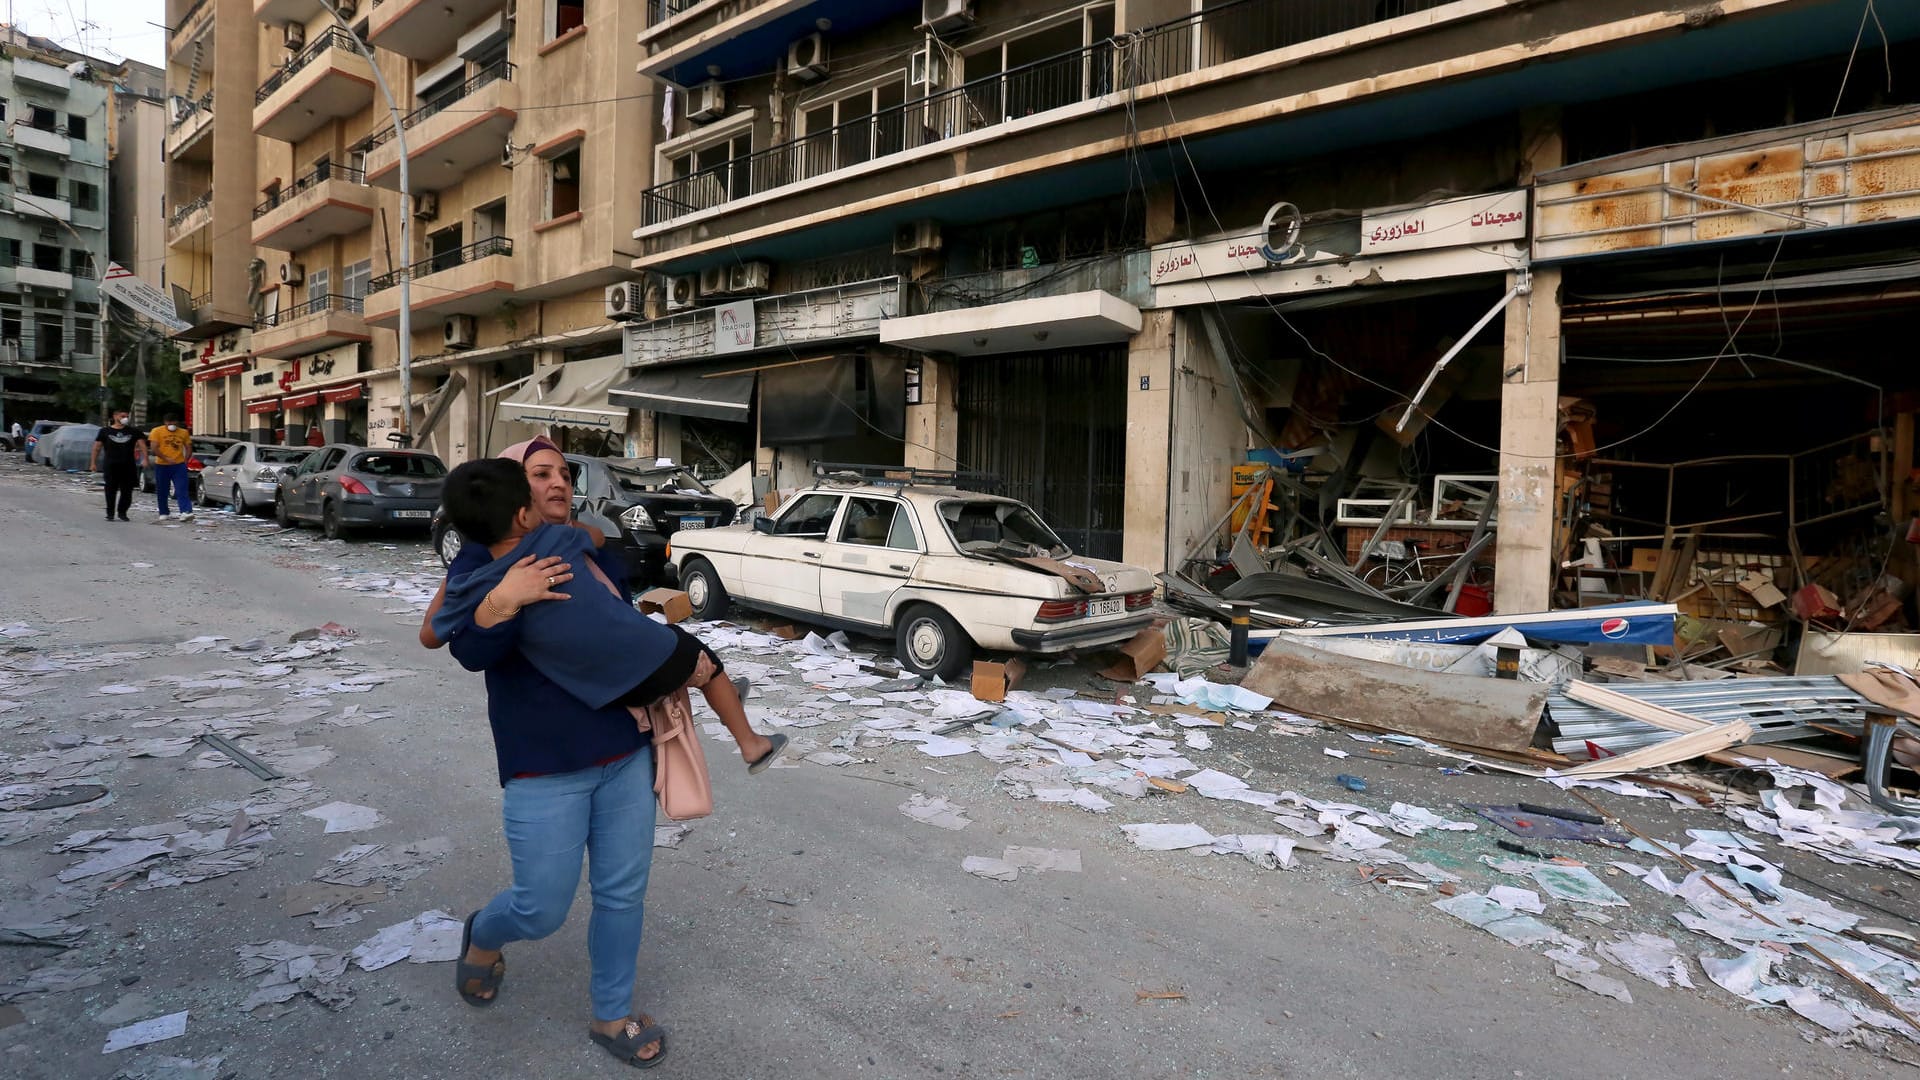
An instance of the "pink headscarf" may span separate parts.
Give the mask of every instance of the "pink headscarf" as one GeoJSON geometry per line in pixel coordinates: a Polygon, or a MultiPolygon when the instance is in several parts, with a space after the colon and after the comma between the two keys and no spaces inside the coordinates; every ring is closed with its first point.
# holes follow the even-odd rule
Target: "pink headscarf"
{"type": "Polygon", "coordinates": [[[523,463],[535,452],[542,450],[551,450],[557,453],[562,452],[558,446],[545,435],[539,435],[530,439],[511,445],[500,453],[498,457],[523,463]]]}

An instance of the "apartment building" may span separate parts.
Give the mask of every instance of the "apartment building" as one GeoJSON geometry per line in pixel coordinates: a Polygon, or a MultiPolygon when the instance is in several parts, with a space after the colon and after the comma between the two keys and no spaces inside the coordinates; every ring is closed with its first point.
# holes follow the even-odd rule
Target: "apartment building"
{"type": "Polygon", "coordinates": [[[113,74],[103,64],[6,28],[7,45],[0,57],[0,116],[5,122],[5,147],[0,152],[0,414],[6,423],[56,415],[55,390],[72,375],[99,376],[104,338],[98,280],[107,252],[108,132],[113,74]]]}
{"type": "MultiPolygon", "coordinates": [[[[257,0],[242,31],[257,57],[246,101],[249,168],[243,229],[231,240],[212,223],[213,283],[216,301],[245,251],[252,271],[235,285],[248,310],[215,304],[192,333],[211,343],[182,358],[200,381],[198,412],[217,414],[224,429],[298,443],[317,427],[326,439],[386,444],[408,410],[413,440],[456,462],[526,437],[533,429],[502,416],[495,391],[570,360],[618,373],[618,329],[603,318],[605,287],[630,277],[640,182],[619,164],[650,153],[647,96],[637,72],[639,15],[607,0],[520,9],[508,0],[386,0],[323,4],[318,0],[257,0]],[[411,311],[411,401],[403,399],[399,368],[402,297],[411,311]]],[[[625,411],[600,425],[595,446],[621,447],[625,411]]],[[[228,151],[217,130],[209,154],[213,169],[222,168],[228,151]]],[[[210,0],[224,34],[227,0],[210,0]]],[[[180,155],[175,173],[193,175],[192,158],[180,155]]],[[[215,76],[215,125],[225,80],[215,76]]],[[[212,203],[232,196],[216,182],[212,203]]]]}
{"type": "Polygon", "coordinates": [[[1571,524],[1593,508],[1570,495],[1571,467],[1614,452],[1661,468],[1609,474],[1639,533],[1705,528],[1708,540],[1754,554],[1794,549],[1820,530],[1867,529],[1869,504],[1906,505],[1884,480],[1912,466],[1912,417],[1893,441],[1871,437],[1919,385],[1901,366],[1920,212],[1920,97],[1903,76],[1916,58],[1920,8],[1837,0],[1741,0],[1705,6],[1648,0],[1111,0],[650,0],[639,68],[667,98],[634,240],[648,291],[607,301],[625,325],[629,377],[606,395],[661,453],[751,460],[760,487],[792,488],[822,459],[978,470],[1038,507],[1075,549],[1173,570],[1214,551],[1235,465],[1253,456],[1290,464],[1329,529],[1335,498],[1389,489],[1367,512],[1384,521],[1402,498],[1463,476],[1496,488],[1497,604],[1534,611],[1553,604],[1571,524]],[[1881,455],[1878,498],[1817,505],[1809,479],[1845,475],[1869,444],[1881,455]],[[1764,472],[1673,480],[1675,462],[1746,452],[1786,455],[1764,472]],[[1568,411],[1596,418],[1570,449],[1568,411]]]}
{"type": "Polygon", "coordinates": [[[164,278],[167,258],[165,191],[165,141],[168,125],[164,70],[129,60],[113,82],[113,121],[110,125],[108,204],[110,258],[148,281],[157,282],[164,278]]]}

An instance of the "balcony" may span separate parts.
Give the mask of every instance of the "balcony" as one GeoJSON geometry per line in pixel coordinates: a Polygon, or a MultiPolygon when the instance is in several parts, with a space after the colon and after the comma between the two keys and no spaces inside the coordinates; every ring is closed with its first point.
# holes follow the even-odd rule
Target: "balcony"
{"type": "MultiPolygon", "coordinates": [[[[513,81],[516,66],[502,59],[483,67],[461,85],[449,89],[401,118],[409,149],[409,182],[414,192],[440,190],[451,185],[479,167],[499,164],[503,146],[516,121],[519,92],[513,81]]],[[[375,186],[399,191],[400,146],[393,127],[388,127],[366,142],[368,179],[375,186]]]]}
{"type": "MultiPolygon", "coordinates": [[[[1282,5],[1263,0],[1236,1],[1146,29],[1128,38],[1106,41],[992,75],[785,142],[655,186],[643,193],[643,227],[658,226],[733,202],[891,158],[918,157],[914,152],[944,145],[955,151],[980,140],[962,138],[1083,103],[1113,98],[1149,84],[1447,4],[1453,0],[1404,0],[1390,5],[1282,5]]],[[[651,58],[640,67],[648,72],[657,66],[651,58]]]]}
{"type": "Polygon", "coordinates": [[[13,60],[13,73],[16,80],[32,83],[64,94],[70,89],[74,77],[61,67],[17,56],[13,60]]]}
{"type": "Polygon", "coordinates": [[[209,190],[191,201],[181,205],[171,212],[168,219],[168,245],[179,245],[201,230],[210,227],[212,219],[212,202],[213,192],[209,190]]]}
{"type": "Polygon", "coordinates": [[[67,293],[73,291],[75,283],[74,275],[58,265],[36,265],[30,261],[13,260],[0,264],[0,289],[15,291],[49,290],[67,293]]]}
{"type": "Polygon", "coordinates": [[[256,135],[295,143],[333,120],[357,114],[372,102],[376,87],[366,60],[354,50],[351,37],[345,30],[335,26],[323,33],[257,89],[252,127],[256,135]]]}
{"type": "Polygon", "coordinates": [[[210,48],[214,6],[207,0],[195,0],[182,16],[168,21],[175,29],[168,39],[169,60],[178,60],[185,66],[192,68],[195,58],[189,55],[194,48],[199,48],[198,63],[203,71],[212,69],[214,50],[210,48]],[[203,34],[207,44],[202,45],[203,34]]]}
{"type": "Polygon", "coordinates": [[[16,211],[25,215],[70,223],[72,219],[72,206],[69,201],[52,197],[36,195],[16,190],[14,194],[14,203],[16,211]]]}
{"type": "Polygon", "coordinates": [[[212,153],[212,109],[213,93],[210,89],[201,99],[176,105],[177,115],[171,118],[163,149],[168,161],[210,161],[212,153]]]}
{"type": "Polygon", "coordinates": [[[365,185],[365,173],[340,165],[325,165],[313,170],[255,207],[252,240],[253,244],[290,252],[304,249],[331,237],[358,233],[369,228],[377,212],[374,192],[365,185]]]}
{"type": "Polygon", "coordinates": [[[337,294],[328,294],[263,317],[252,334],[252,348],[256,355],[272,359],[286,359],[306,355],[339,345],[372,340],[363,313],[363,301],[359,298],[337,294]]]}
{"type": "Polygon", "coordinates": [[[504,0],[384,0],[374,8],[370,18],[368,40],[371,45],[414,59],[433,61],[447,55],[455,37],[489,13],[502,10],[506,5],[504,0]]]}
{"type": "MultiPolygon", "coordinates": [[[[319,0],[255,0],[253,10],[256,21],[277,24],[292,22],[304,23],[325,10],[319,0]]],[[[354,17],[348,4],[339,4],[350,22],[354,17]]]]}
{"type": "Polygon", "coordinates": [[[366,301],[366,323],[383,328],[397,328],[400,305],[399,283],[404,279],[412,281],[411,298],[417,326],[423,325],[419,316],[442,317],[455,314],[481,314],[493,312],[516,290],[512,239],[502,236],[487,239],[437,255],[371,280],[366,301]]]}
{"type": "Polygon", "coordinates": [[[11,126],[12,141],[16,147],[66,159],[71,155],[71,139],[61,131],[38,128],[21,123],[11,126]]]}
{"type": "Polygon", "coordinates": [[[813,32],[822,21],[830,24],[835,37],[855,34],[906,13],[916,22],[921,0],[648,0],[648,25],[638,36],[644,55],[639,65],[640,73],[685,86],[707,79],[711,68],[718,67],[722,78],[739,78],[766,70],[766,58],[783,56],[790,42],[813,32]]]}

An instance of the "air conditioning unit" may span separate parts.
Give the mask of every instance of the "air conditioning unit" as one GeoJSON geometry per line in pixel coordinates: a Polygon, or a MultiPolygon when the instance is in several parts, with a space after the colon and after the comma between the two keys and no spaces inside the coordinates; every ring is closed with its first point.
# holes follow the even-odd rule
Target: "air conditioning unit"
{"type": "Polygon", "coordinates": [[[296,22],[289,22],[284,26],[283,37],[283,44],[285,49],[289,51],[297,51],[303,48],[305,44],[305,28],[303,24],[296,22]]]}
{"type": "Polygon", "coordinates": [[[336,0],[334,7],[342,19],[349,19],[357,12],[358,0],[336,0]]]}
{"type": "Polygon", "coordinates": [[[296,285],[304,281],[304,264],[289,260],[280,264],[279,273],[279,280],[286,285],[296,285]]]}
{"type": "Polygon", "coordinates": [[[450,315],[444,322],[444,347],[450,350],[464,350],[473,348],[475,343],[475,320],[473,315],[450,315]]]}
{"type": "Polygon", "coordinates": [[[607,287],[605,291],[605,317],[614,321],[630,321],[641,317],[644,313],[644,295],[642,282],[622,282],[607,287]]]}
{"type": "Polygon", "coordinates": [[[935,46],[930,45],[910,53],[907,81],[907,89],[910,96],[930,95],[940,90],[943,77],[942,55],[935,46]]]}
{"type": "Polygon", "coordinates": [[[728,292],[739,295],[761,294],[769,290],[771,282],[771,267],[766,261],[751,261],[732,265],[728,269],[728,292]]]}
{"type": "Polygon", "coordinates": [[[693,307],[698,297],[697,278],[693,275],[675,275],[668,278],[666,306],[669,310],[685,310],[693,307]]]}
{"type": "Polygon", "coordinates": [[[897,255],[915,255],[939,251],[942,245],[942,238],[939,223],[929,219],[922,219],[899,225],[894,232],[893,253],[897,255]]]}
{"type": "Polygon", "coordinates": [[[822,33],[816,32],[790,43],[787,61],[787,76],[809,83],[824,79],[828,73],[828,56],[826,39],[822,33]]]}
{"type": "Polygon", "coordinates": [[[726,111],[725,87],[718,80],[710,80],[691,88],[687,108],[688,119],[697,123],[705,123],[720,118],[726,111]]]}
{"type": "Polygon", "coordinates": [[[412,211],[414,218],[430,220],[438,217],[439,211],[437,192],[420,192],[413,196],[412,211]]]}
{"type": "Polygon", "coordinates": [[[170,120],[176,124],[180,123],[188,113],[189,103],[188,99],[180,95],[170,95],[168,99],[170,120]]]}
{"type": "Polygon", "coordinates": [[[971,28],[975,20],[973,0],[922,0],[922,28],[935,33],[942,33],[971,28]]]}
{"type": "Polygon", "coordinates": [[[704,268],[698,274],[698,287],[699,295],[705,297],[717,297],[730,292],[728,267],[723,265],[704,268]]]}

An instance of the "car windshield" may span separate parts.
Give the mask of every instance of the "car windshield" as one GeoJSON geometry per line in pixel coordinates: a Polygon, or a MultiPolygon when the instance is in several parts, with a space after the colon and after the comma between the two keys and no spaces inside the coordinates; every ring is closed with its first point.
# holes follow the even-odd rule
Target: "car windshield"
{"type": "Polygon", "coordinates": [[[400,476],[416,478],[436,478],[444,476],[447,471],[444,465],[437,457],[419,454],[369,453],[359,456],[350,463],[349,468],[354,471],[376,476],[400,476]]]}
{"type": "Polygon", "coordinates": [[[256,458],[260,464],[296,464],[302,461],[312,452],[311,448],[274,447],[262,446],[256,449],[256,458]]]}
{"type": "Polygon", "coordinates": [[[635,469],[609,465],[608,471],[618,489],[624,493],[641,493],[661,491],[677,491],[700,494],[710,494],[710,489],[685,470],[676,468],[635,469]]]}
{"type": "Polygon", "coordinates": [[[192,453],[217,456],[223,454],[232,443],[224,440],[200,439],[193,439],[192,444],[192,453]]]}
{"type": "Polygon", "coordinates": [[[1046,554],[1056,558],[1065,558],[1072,552],[1049,527],[1028,507],[1020,503],[994,500],[949,500],[940,504],[940,513],[956,546],[965,551],[980,552],[995,550],[1011,551],[1021,555],[1046,554]]]}

